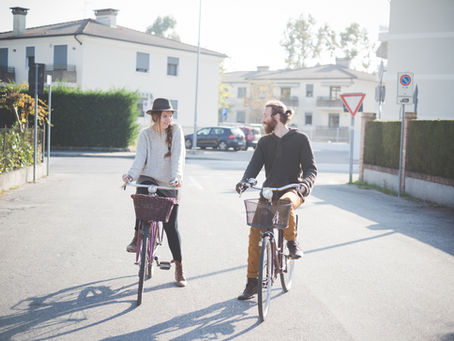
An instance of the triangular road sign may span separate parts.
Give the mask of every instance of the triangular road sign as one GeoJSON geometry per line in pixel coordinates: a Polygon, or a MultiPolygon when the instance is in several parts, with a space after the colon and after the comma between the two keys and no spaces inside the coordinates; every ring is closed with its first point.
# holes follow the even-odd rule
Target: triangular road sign
{"type": "Polygon", "coordinates": [[[355,116],[363,101],[365,97],[365,93],[348,93],[346,94],[341,94],[340,97],[350,113],[354,116],[355,116]]]}

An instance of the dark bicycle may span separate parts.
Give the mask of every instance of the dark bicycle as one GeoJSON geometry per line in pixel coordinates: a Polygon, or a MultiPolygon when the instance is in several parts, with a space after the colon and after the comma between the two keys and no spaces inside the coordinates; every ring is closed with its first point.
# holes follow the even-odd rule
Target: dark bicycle
{"type": "MultiPolygon", "coordinates": [[[[248,188],[252,188],[260,190],[263,198],[249,199],[244,200],[246,211],[247,225],[263,229],[262,233],[260,258],[258,280],[258,310],[261,321],[264,321],[269,309],[271,298],[271,290],[274,283],[279,275],[282,288],[285,293],[291,289],[295,264],[295,260],[291,258],[284,239],[283,229],[287,227],[291,208],[291,203],[282,200],[272,201],[273,191],[281,191],[294,188],[299,188],[300,184],[291,184],[278,188],[266,188],[255,187],[256,179],[248,179],[248,188]],[[277,229],[277,239],[276,236],[275,229],[277,229]]],[[[298,216],[296,216],[296,225],[298,225],[298,216]]]]}
{"type": "Polygon", "coordinates": [[[136,260],[135,264],[139,264],[139,283],[137,301],[137,305],[141,305],[145,276],[149,279],[153,276],[155,267],[165,270],[171,269],[171,263],[166,261],[160,261],[157,252],[158,247],[162,245],[163,237],[163,227],[162,222],[168,222],[170,216],[173,208],[176,203],[176,198],[163,197],[157,196],[157,190],[176,190],[179,188],[167,186],[145,185],[128,183],[124,183],[123,188],[127,186],[143,187],[148,189],[149,195],[141,194],[131,194],[133,200],[136,217],[139,219],[139,230],[137,243],[136,260]]]}

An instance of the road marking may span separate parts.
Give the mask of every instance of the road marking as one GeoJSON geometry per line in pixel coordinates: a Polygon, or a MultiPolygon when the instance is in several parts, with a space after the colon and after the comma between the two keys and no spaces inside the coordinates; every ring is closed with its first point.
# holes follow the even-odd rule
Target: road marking
{"type": "Polygon", "coordinates": [[[190,185],[192,185],[198,189],[200,190],[204,190],[204,187],[197,181],[196,181],[194,177],[190,176],[188,177],[190,181],[190,185]]]}

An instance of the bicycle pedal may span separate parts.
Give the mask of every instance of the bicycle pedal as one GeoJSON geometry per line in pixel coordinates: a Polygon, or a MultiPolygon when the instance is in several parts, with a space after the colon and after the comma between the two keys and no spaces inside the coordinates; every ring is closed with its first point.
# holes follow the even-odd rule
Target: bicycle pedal
{"type": "Polygon", "coordinates": [[[169,262],[163,261],[162,260],[159,264],[160,269],[163,270],[169,270],[171,267],[171,263],[169,262]]]}

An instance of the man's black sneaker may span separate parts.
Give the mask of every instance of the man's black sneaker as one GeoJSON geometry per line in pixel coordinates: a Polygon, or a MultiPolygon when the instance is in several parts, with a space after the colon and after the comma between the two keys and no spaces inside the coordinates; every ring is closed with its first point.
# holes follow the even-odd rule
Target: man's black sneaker
{"type": "Polygon", "coordinates": [[[247,300],[252,298],[257,292],[258,283],[258,279],[256,278],[248,278],[247,281],[246,287],[243,293],[239,296],[238,295],[238,300],[247,300]]]}
{"type": "Polygon", "coordinates": [[[299,247],[298,242],[295,240],[291,241],[287,241],[287,247],[289,251],[289,258],[294,259],[298,259],[302,257],[303,256],[303,252],[302,251],[299,247]]]}

